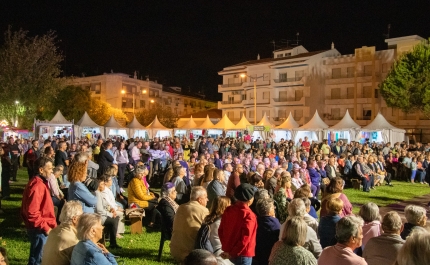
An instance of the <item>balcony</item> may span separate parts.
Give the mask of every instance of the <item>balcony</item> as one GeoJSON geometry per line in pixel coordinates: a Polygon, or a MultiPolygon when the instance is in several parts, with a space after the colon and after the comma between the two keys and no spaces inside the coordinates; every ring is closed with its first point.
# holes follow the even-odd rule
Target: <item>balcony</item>
{"type": "Polygon", "coordinates": [[[239,90],[243,89],[243,82],[239,82],[241,83],[234,83],[224,84],[218,85],[218,92],[226,92],[235,90],[239,90]]]}
{"type": "MultiPolygon", "coordinates": [[[[326,76],[326,84],[329,85],[334,84],[349,83],[353,83],[355,78],[353,74],[345,74],[341,75],[338,75],[334,76],[330,75],[326,76]]],[[[372,77],[372,73],[360,72],[358,73],[357,74],[357,78],[359,82],[367,82],[371,81],[372,77]]],[[[377,81],[381,79],[381,74],[379,73],[375,73],[375,77],[377,81]]]]}
{"type": "MultiPolygon", "coordinates": [[[[350,105],[354,104],[354,99],[348,98],[350,99],[325,99],[325,105],[350,105]]],[[[357,104],[370,104],[372,103],[372,99],[370,98],[357,98],[357,104]]],[[[377,99],[375,99],[375,104],[377,101],[377,99]]]]}
{"type": "Polygon", "coordinates": [[[302,77],[293,77],[291,78],[287,78],[273,79],[275,83],[279,83],[292,82],[300,81],[304,78],[302,77]]]}
{"type": "Polygon", "coordinates": [[[298,100],[294,98],[272,98],[272,105],[277,106],[301,106],[305,104],[305,97],[302,97],[298,100]]]}
{"type": "MultiPolygon", "coordinates": [[[[259,99],[257,98],[256,104],[258,105],[265,104],[270,104],[270,99],[259,99]]],[[[243,104],[246,105],[253,105],[254,103],[254,99],[250,99],[248,100],[243,100],[243,104]]]]}
{"type": "Polygon", "coordinates": [[[218,109],[229,108],[242,108],[243,106],[243,102],[245,102],[241,100],[239,101],[226,101],[218,102],[218,109]]]}

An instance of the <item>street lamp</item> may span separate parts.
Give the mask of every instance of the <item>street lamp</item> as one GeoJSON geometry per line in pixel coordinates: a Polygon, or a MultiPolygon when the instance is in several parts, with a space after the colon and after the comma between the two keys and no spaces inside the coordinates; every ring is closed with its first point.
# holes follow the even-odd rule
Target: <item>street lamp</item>
{"type": "Polygon", "coordinates": [[[240,77],[245,78],[245,77],[249,77],[252,81],[253,79],[254,89],[254,125],[257,125],[257,110],[256,103],[257,105],[256,96],[256,82],[258,78],[262,78],[264,76],[257,77],[256,75],[255,77],[246,75],[247,74],[241,74],[240,77]]]}
{"type": "Polygon", "coordinates": [[[155,102],[152,98],[150,101],[150,103],[154,103],[155,102]]]}

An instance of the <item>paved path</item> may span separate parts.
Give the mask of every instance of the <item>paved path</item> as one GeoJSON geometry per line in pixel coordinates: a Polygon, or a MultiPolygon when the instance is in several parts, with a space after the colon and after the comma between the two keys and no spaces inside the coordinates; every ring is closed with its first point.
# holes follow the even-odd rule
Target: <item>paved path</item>
{"type": "Polygon", "coordinates": [[[404,216],[404,209],[406,206],[411,204],[420,206],[424,207],[427,211],[427,215],[428,219],[426,227],[430,229],[430,215],[428,203],[430,202],[430,194],[425,195],[421,196],[405,201],[401,201],[384,207],[380,207],[380,215],[383,217],[387,212],[392,211],[396,211],[401,217],[404,222],[406,222],[406,220],[404,216]]]}

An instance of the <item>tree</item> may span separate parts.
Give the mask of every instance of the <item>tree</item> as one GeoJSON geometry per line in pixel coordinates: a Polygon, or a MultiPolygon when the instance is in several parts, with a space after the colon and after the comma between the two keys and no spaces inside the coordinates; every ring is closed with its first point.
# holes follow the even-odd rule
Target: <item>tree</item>
{"type": "Polygon", "coordinates": [[[113,108],[110,104],[100,100],[99,99],[91,98],[91,104],[88,110],[88,114],[95,123],[102,126],[107,122],[113,114],[115,118],[120,124],[125,125],[125,122],[129,122],[129,120],[127,116],[122,110],[115,108],[113,108]]]}
{"type": "Polygon", "coordinates": [[[17,115],[22,122],[19,127],[31,127],[34,118],[43,111],[44,108],[49,105],[52,99],[62,87],[62,80],[58,78],[60,73],[60,63],[63,58],[61,54],[58,50],[55,32],[51,31],[41,36],[29,37],[27,31],[21,30],[13,32],[10,27],[3,36],[5,37],[4,44],[0,49],[0,115],[11,122],[17,115]]]}
{"type": "Polygon", "coordinates": [[[162,105],[158,104],[155,103],[150,109],[146,109],[142,111],[137,113],[136,116],[137,119],[142,125],[147,126],[155,119],[155,116],[157,116],[160,122],[165,126],[169,128],[176,128],[177,126],[178,115],[172,112],[171,108],[163,107],[162,105]]]}
{"type": "Polygon", "coordinates": [[[428,43],[422,43],[415,46],[411,52],[403,54],[397,62],[396,62],[384,81],[380,85],[381,94],[386,102],[387,106],[401,109],[404,113],[408,113],[420,111],[429,118],[430,116],[430,47],[428,43]]]}

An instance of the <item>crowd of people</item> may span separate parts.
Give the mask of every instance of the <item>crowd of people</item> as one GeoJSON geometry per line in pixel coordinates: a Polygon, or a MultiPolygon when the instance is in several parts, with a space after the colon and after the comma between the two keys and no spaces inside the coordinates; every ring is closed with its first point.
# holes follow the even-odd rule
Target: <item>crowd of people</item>
{"type": "MultiPolygon", "coordinates": [[[[142,139],[77,139],[72,143],[66,139],[54,138],[23,141],[11,138],[0,146],[2,201],[10,197],[9,183],[17,180],[17,171],[21,166],[27,168],[28,182],[23,193],[21,213],[31,245],[28,264],[116,264],[115,256],[109,251],[121,248],[116,238],[122,238],[125,231],[125,210],[131,208],[144,209],[148,227],[159,227],[170,242],[170,253],[177,262],[185,264],[198,264],[198,259],[206,260],[208,264],[392,264],[430,264],[430,257],[421,253],[429,253],[430,234],[424,228],[427,218],[426,209],[411,204],[404,209],[407,223],[403,224],[397,212],[390,212],[381,217],[378,206],[371,202],[364,204],[357,215],[353,215],[353,207],[343,190],[349,185],[368,193],[382,185],[393,186],[392,179],[424,184],[430,183],[430,145],[398,143],[381,144],[337,141],[310,142],[306,137],[295,142],[282,139],[278,142],[252,138],[246,134],[239,139],[202,137],[190,139],[176,137],[149,141],[142,139]],[[160,193],[154,192],[152,186],[162,186],[160,193]]],[[[0,248],[0,261],[7,254],[0,248]]]]}

